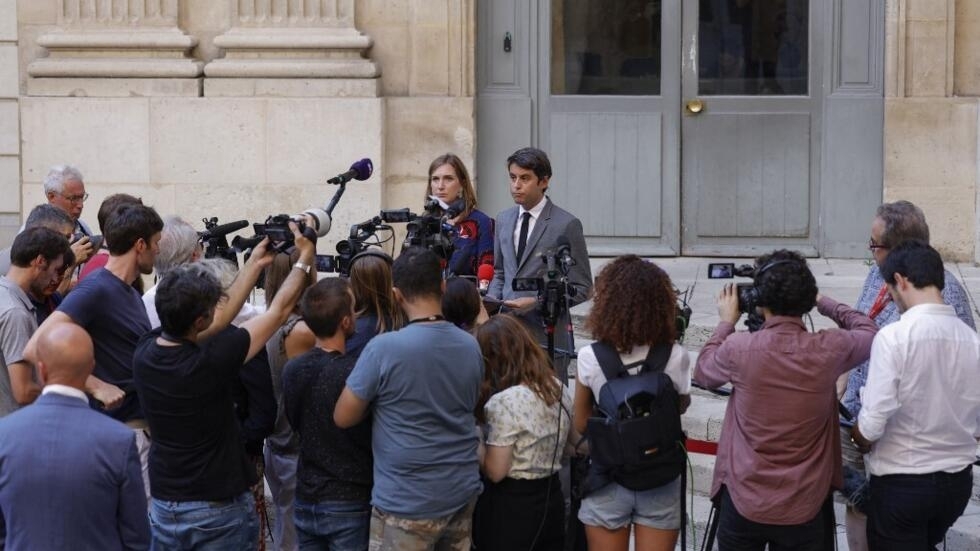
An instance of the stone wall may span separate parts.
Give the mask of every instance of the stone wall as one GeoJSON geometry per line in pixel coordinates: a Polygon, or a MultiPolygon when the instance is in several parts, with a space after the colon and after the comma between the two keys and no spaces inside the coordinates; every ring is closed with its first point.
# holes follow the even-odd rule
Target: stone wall
{"type": "Polygon", "coordinates": [[[19,95],[18,80],[18,36],[16,0],[0,0],[0,242],[10,242],[20,224],[20,141],[18,99],[19,95]]]}
{"type": "Polygon", "coordinates": [[[887,0],[884,200],[908,199],[921,206],[929,219],[933,243],[948,260],[980,260],[980,226],[977,221],[978,201],[978,95],[980,87],[980,3],[964,0],[887,0]]]}
{"type": "MultiPolygon", "coordinates": [[[[470,163],[475,159],[473,89],[474,0],[275,0],[151,0],[134,4],[125,0],[19,0],[20,75],[13,79],[13,98],[20,96],[21,137],[24,145],[20,188],[6,196],[23,197],[27,207],[43,200],[41,182],[48,166],[66,161],[81,168],[91,197],[82,217],[94,223],[98,205],[107,194],[123,192],[139,195],[163,213],[177,213],[199,227],[201,217],[218,216],[222,222],[244,218],[260,222],[265,215],[325,205],[336,189],[323,183],[361,157],[373,158],[376,173],[368,182],[352,182],[334,212],[334,231],[319,244],[320,253],[329,253],[351,224],[375,216],[381,208],[409,207],[419,211],[429,161],[438,154],[453,150],[470,163]],[[159,6],[154,13],[120,13],[135,4],[159,6]]],[[[0,104],[0,155],[6,155],[3,109],[0,104]]],[[[5,59],[0,48],[0,72],[5,59]]],[[[0,0],[1,7],[16,0],[0,0]]]]}

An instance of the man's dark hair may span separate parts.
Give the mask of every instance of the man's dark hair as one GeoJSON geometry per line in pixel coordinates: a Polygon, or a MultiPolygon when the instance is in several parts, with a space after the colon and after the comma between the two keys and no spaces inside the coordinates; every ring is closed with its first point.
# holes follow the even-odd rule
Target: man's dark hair
{"type": "Polygon", "coordinates": [[[32,227],[25,230],[15,237],[10,253],[12,265],[22,268],[30,266],[31,262],[40,255],[48,262],[54,261],[59,257],[63,257],[70,249],[69,242],[65,236],[47,227],[32,227]]]}
{"type": "Polygon", "coordinates": [[[32,209],[27,218],[25,224],[25,228],[44,227],[60,233],[61,229],[66,227],[75,228],[75,222],[67,212],[49,203],[45,203],[36,206],[32,209]]]}
{"type": "Polygon", "coordinates": [[[131,250],[138,240],[142,239],[149,245],[152,236],[162,231],[163,227],[163,221],[153,208],[139,204],[126,204],[120,206],[110,214],[103,229],[106,243],[111,255],[122,255],[131,250]]]}
{"type": "Polygon", "coordinates": [[[439,257],[433,252],[423,247],[413,247],[402,252],[392,265],[392,277],[394,287],[398,289],[405,299],[412,300],[416,298],[429,297],[441,299],[442,293],[442,275],[439,257]]]}
{"type": "Polygon", "coordinates": [[[807,264],[805,257],[798,252],[782,249],[758,258],[756,262],[756,276],[753,283],[759,294],[760,304],[770,309],[774,315],[801,316],[814,308],[818,291],[815,279],[807,264]]]}
{"type": "Polygon", "coordinates": [[[875,215],[882,220],[885,226],[881,237],[881,245],[893,249],[902,242],[908,240],[918,240],[928,243],[930,238],[929,228],[922,209],[908,201],[901,200],[891,203],[885,203],[879,206],[875,215]]]}
{"type": "Polygon", "coordinates": [[[155,299],[155,306],[160,319],[162,330],[175,337],[184,337],[190,330],[195,320],[214,309],[223,295],[220,283],[211,271],[194,263],[176,267],[165,275],[158,284],[155,299]]]}
{"type": "Polygon", "coordinates": [[[353,308],[353,298],[349,290],[350,286],[346,279],[338,277],[323,279],[307,289],[304,294],[301,303],[301,310],[303,319],[314,335],[320,338],[326,338],[335,334],[345,316],[351,315],[353,308]]]}
{"type": "Polygon", "coordinates": [[[549,178],[553,175],[550,161],[546,153],[539,149],[531,147],[527,147],[518,150],[507,158],[507,166],[509,167],[513,164],[527,170],[532,170],[539,179],[549,178]]]}
{"type": "Polygon", "coordinates": [[[908,280],[917,289],[933,286],[940,290],[944,290],[945,280],[945,268],[940,254],[926,242],[919,240],[908,240],[900,243],[890,251],[881,268],[882,278],[890,285],[896,285],[895,274],[900,274],[908,280]]]}
{"type": "Polygon", "coordinates": [[[142,199],[125,193],[118,193],[106,197],[101,204],[97,214],[97,219],[100,230],[104,234],[106,231],[106,224],[111,214],[122,205],[142,205],[142,199]]]}

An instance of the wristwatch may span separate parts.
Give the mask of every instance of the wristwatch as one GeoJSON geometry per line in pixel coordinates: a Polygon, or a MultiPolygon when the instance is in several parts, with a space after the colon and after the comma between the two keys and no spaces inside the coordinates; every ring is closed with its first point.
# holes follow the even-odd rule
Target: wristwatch
{"type": "Polygon", "coordinates": [[[293,266],[293,268],[296,268],[301,270],[305,272],[304,273],[308,274],[311,272],[312,266],[309,264],[304,263],[300,261],[297,261],[293,266]]]}

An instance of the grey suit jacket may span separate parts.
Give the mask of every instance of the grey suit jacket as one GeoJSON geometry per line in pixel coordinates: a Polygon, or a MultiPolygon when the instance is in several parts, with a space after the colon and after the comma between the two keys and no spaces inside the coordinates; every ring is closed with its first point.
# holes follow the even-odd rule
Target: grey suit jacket
{"type": "MultiPolygon", "coordinates": [[[[581,223],[576,217],[557,206],[549,199],[528,238],[523,258],[516,258],[516,246],[513,235],[518,222],[520,207],[514,206],[499,213],[496,219],[496,231],[494,241],[494,277],[488,289],[488,296],[502,300],[507,300],[527,296],[536,296],[534,291],[513,291],[512,284],[515,278],[546,278],[547,266],[541,256],[554,253],[559,236],[565,235],[569,242],[572,256],[575,261],[568,274],[569,287],[575,291],[569,302],[569,307],[589,299],[593,283],[588,252],[581,223]]],[[[567,348],[571,344],[564,329],[569,319],[567,313],[559,320],[556,330],[556,347],[567,348]]],[[[529,316],[526,320],[540,343],[545,344],[545,333],[540,318],[529,316]]]]}

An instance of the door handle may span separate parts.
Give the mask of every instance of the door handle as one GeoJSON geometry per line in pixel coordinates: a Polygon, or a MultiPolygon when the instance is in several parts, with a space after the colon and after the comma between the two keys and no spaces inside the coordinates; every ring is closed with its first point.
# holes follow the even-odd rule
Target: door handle
{"type": "Polygon", "coordinates": [[[506,32],[504,37],[503,46],[503,52],[511,52],[512,48],[512,37],[510,32],[506,32]]]}
{"type": "Polygon", "coordinates": [[[697,98],[686,101],[685,107],[688,112],[693,115],[697,115],[704,111],[706,105],[704,101],[698,98],[697,98]]]}

